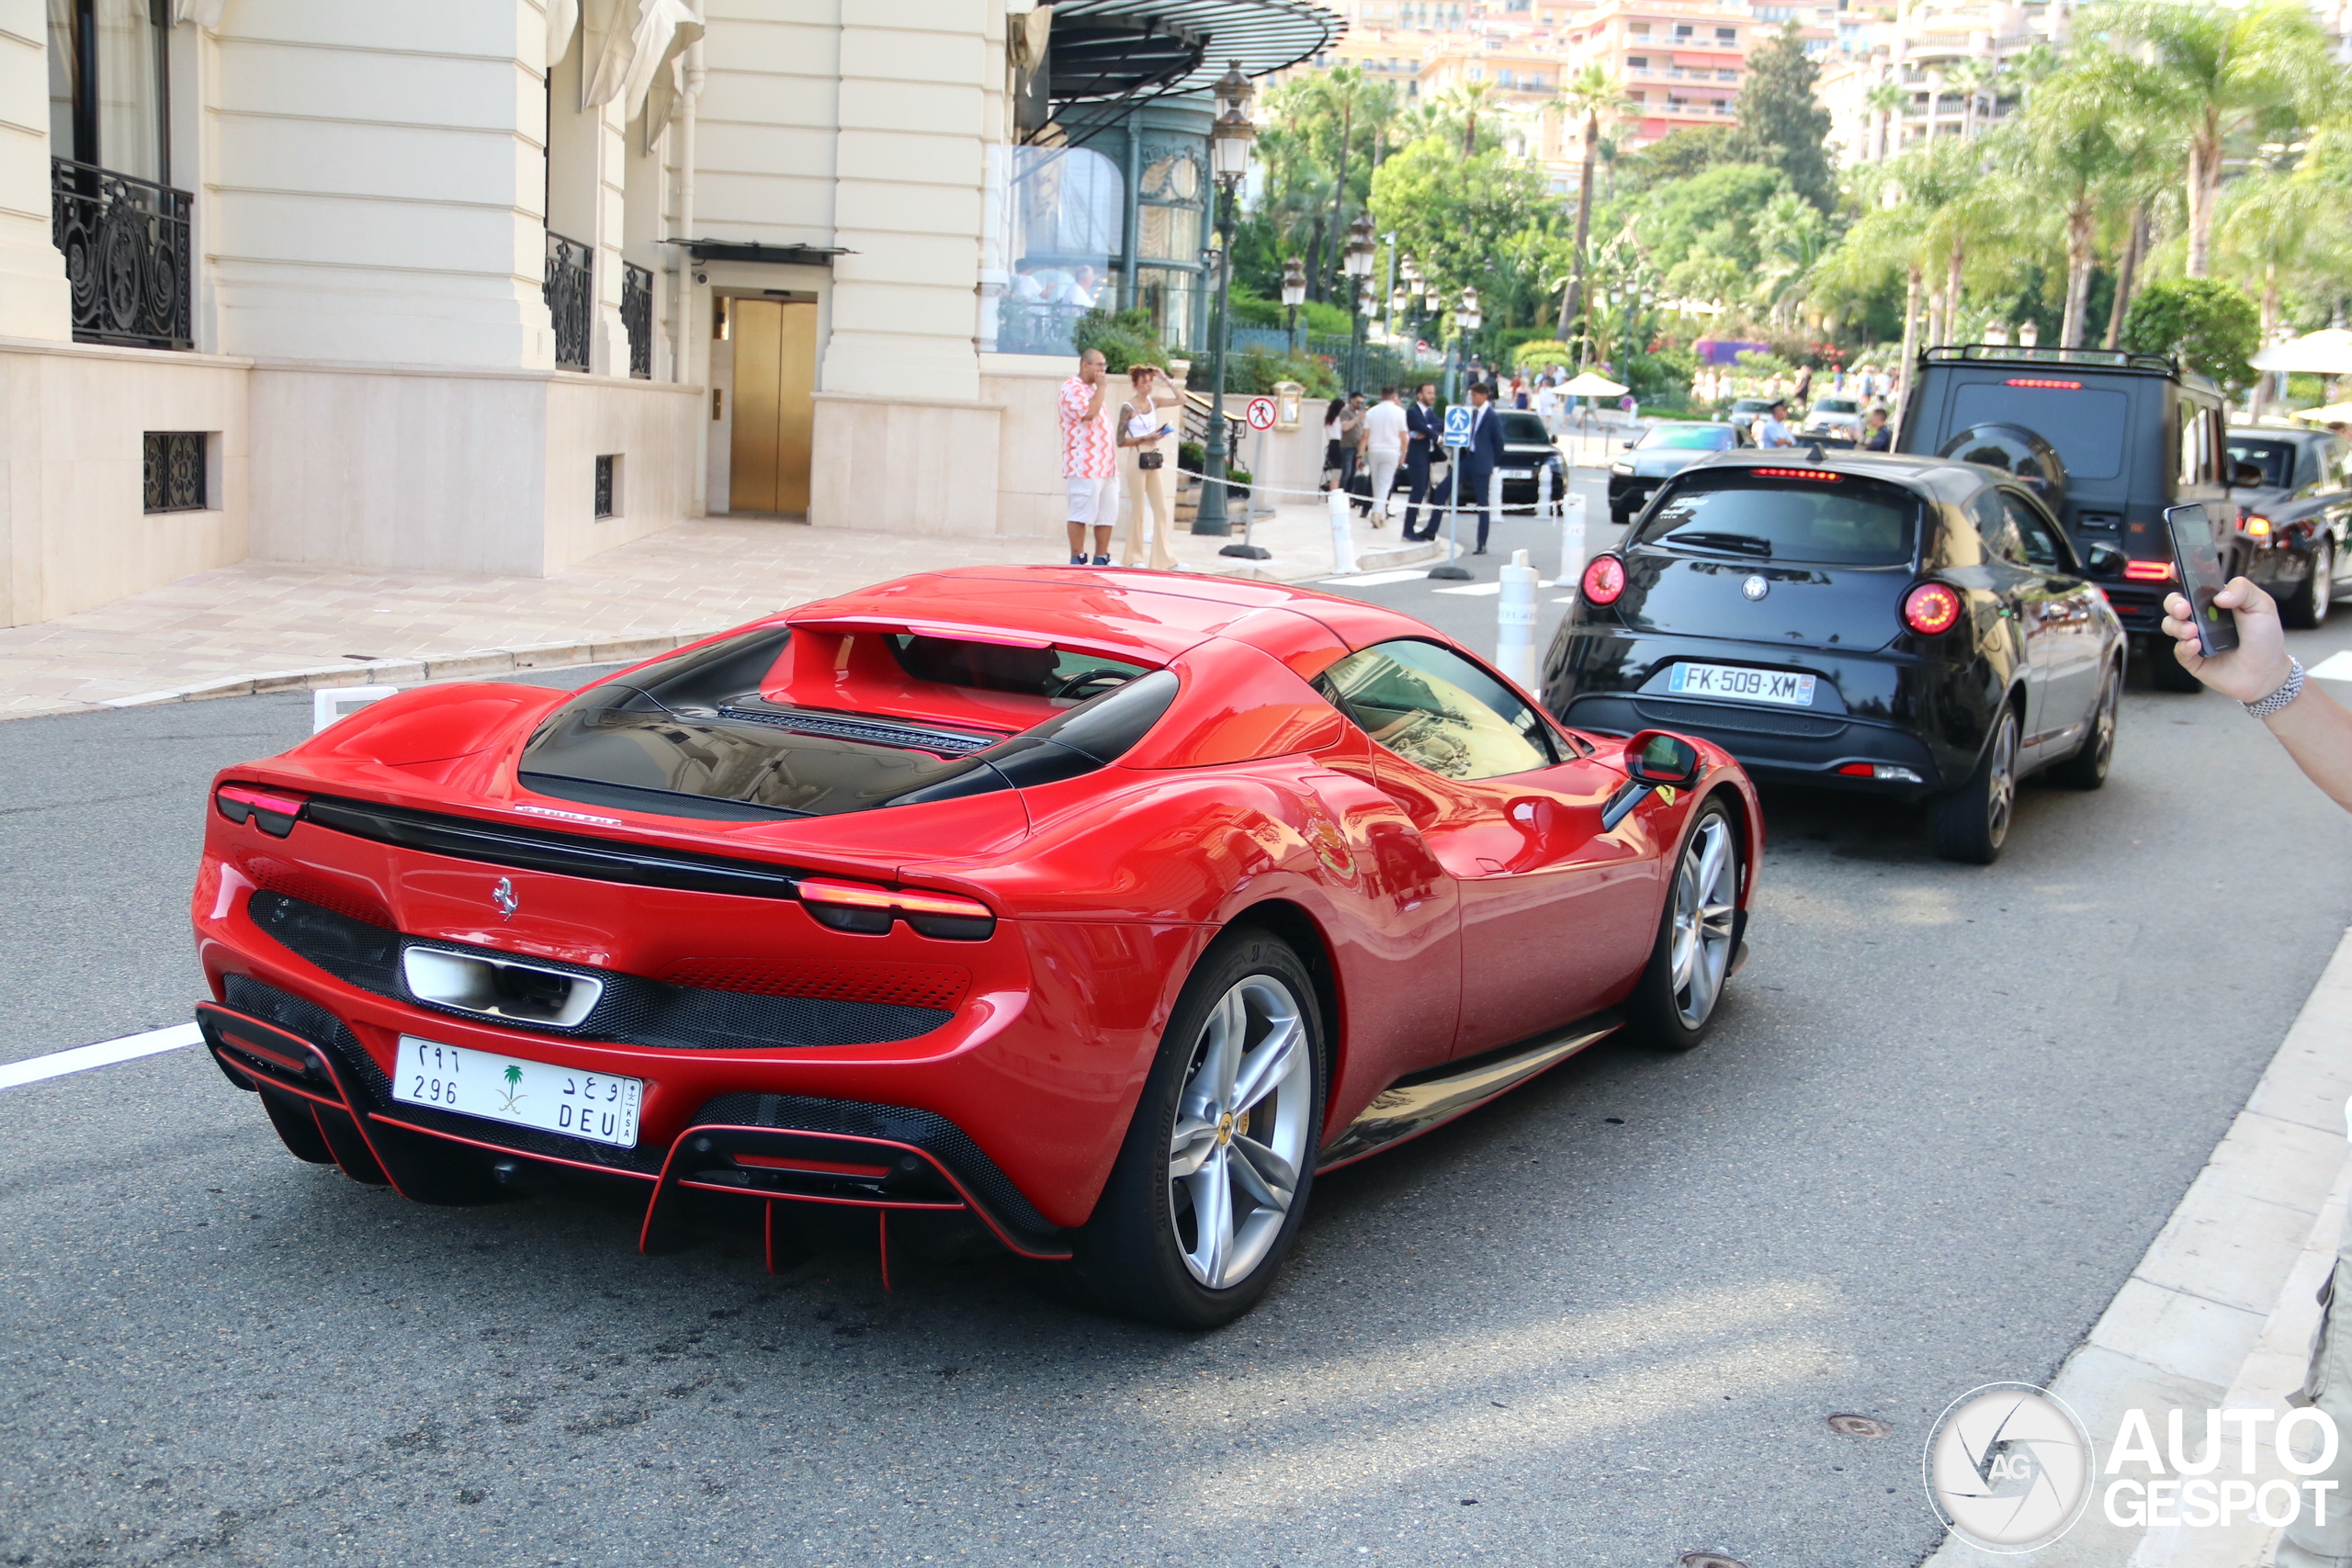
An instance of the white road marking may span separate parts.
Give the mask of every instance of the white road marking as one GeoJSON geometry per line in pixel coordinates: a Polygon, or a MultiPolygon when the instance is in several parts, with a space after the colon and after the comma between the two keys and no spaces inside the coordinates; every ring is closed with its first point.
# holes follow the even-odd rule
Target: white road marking
{"type": "Polygon", "coordinates": [[[1329,578],[1319,581],[1325,583],[1358,587],[1385,585],[1426,578],[1428,569],[1417,567],[1329,578]]]}
{"type": "Polygon", "coordinates": [[[1485,596],[1499,594],[1500,581],[1476,583],[1435,590],[1439,593],[1455,594],[1472,596],[1485,596]]]}
{"type": "Polygon", "coordinates": [[[2308,671],[2308,675],[2318,679],[2335,681],[2352,681],[2352,650],[2341,650],[2331,655],[2308,671]]]}
{"type": "Polygon", "coordinates": [[[203,1039],[198,1025],[191,1022],[0,1065],[0,1090],[52,1077],[197,1044],[203,1039]]]}

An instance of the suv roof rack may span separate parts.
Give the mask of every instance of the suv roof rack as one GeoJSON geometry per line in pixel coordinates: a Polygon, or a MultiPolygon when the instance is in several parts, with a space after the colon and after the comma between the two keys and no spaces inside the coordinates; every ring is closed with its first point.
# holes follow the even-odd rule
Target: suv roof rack
{"type": "Polygon", "coordinates": [[[2101,348],[2025,347],[1980,344],[1934,346],[1921,350],[1920,362],[1983,361],[2079,366],[2089,367],[2147,371],[2178,377],[2182,371],[2175,356],[2101,348]]]}

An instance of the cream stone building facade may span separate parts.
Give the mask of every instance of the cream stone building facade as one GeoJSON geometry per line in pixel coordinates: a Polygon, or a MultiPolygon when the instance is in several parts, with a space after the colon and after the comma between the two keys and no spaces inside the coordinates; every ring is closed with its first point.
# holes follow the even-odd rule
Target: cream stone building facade
{"type": "Polygon", "coordinates": [[[1070,0],[1047,17],[1028,0],[0,0],[0,626],[43,621],[241,558],[539,576],[707,511],[903,533],[1059,536],[1061,494],[1051,412],[1074,310],[1160,301],[1196,323],[1206,119],[1197,91],[1236,54],[1256,73],[1330,41],[1338,20],[1301,0],[1070,0]],[[1102,215],[1106,279],[1039,303],[1021,235],[1070,226],[1073,189],[1102,215]],[[1086,147],[1069,150],[1047,61],[1054,47],[1132,67],[1093,100],[1086,147]],[[1138,195],[1148,150],[1159,196],[1138,195]]]}

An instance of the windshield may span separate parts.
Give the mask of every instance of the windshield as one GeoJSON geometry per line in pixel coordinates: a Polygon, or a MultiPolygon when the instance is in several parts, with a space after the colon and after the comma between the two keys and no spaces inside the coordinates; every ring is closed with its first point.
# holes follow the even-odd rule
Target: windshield
{"type": "Polygon", "coordinates": [[[2109,479],[2119,475],[2127,443],[2126,427],[2130,399],[2120,391],[2073,386],[2030,388],[2001,381],[1966,383],[1956,388],[1948,428],[1955,434],[1982,423],[2003,423],[2019,424],[2041,434],[2057,449],[2069,477],[2080,479],[2109,479]]]}
{"type": "Polygon", "coordinates": [[[1758,560],[1848,566],[1904,566],[1915,559],[1919,504],[1908,492],[1879,481],[1809,469],[1815,477],[1785,479],[1751,470],[1712,476],[1674,490],[1641,527],[1638,544],[1677,550],[1758,560]]]}
{"type": "Polygon", "coordinates": [[[2261,487],[2291,488],[2296,448],[2290,443],[2255,440],[2232,440],[2227,446],[2233,463],[2251,465],[2260,470],[2262,476],[2257,482],[2261,487]]]}
{"type": "Polygon", "coordinates": [[[1825,398],[1816,400],[1813,405],[1814,412],[1849,414],[1858,412],[1858,405],[1853,400],[1825,398]]]}
{"type": "Polygon", "coordinates": [[[1504,416],[1503,434],[1506,442],[1551,446],[1551,437],[1540,416],[1523,412],[1506,412],[1504,416]]]}
{"type": "Polygon", "coordinates": [[[1638,444],[1636,450],[1675,449],[1729,450],[1736,444],[1736,433],[1729,427],[1716,424],[1660,425],[1648,432],[1638,444]]]}

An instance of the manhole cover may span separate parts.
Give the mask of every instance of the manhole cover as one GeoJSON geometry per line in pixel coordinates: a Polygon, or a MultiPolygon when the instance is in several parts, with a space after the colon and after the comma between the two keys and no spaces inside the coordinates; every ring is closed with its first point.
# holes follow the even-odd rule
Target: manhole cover
{"type": "Polygon", "coordinates": [[[1683,1554],[1678,1561],[1679,1568],[1747,1568],[1747,1564],[1725,1554],[1711,1551],[1693,1551],[1683,1554]]]}
{"type": "Polygon", "coordinates": [[[1877,1419],[1855,1414],[1834,1414],[1826,1417],[1827,1424],[1832,1430],[1845,1436],[1876,1438],[1890,1435],[1892,1428],[1888,1424],[1877,1419]]]}

